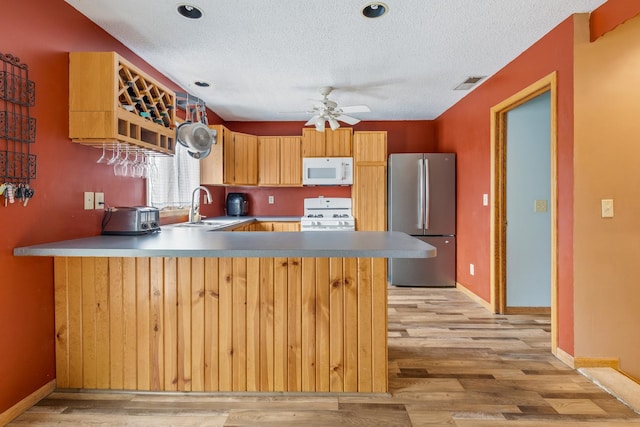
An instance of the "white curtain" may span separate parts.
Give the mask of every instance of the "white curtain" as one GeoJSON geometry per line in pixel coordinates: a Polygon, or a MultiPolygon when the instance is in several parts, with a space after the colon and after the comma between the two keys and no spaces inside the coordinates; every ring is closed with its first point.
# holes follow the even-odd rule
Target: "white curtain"
{"type": "Polygon", "coordinates": [[[200,186],[200,165],[199,161],[189,156],[187,149],[180,144],[176,144],[175,155],[171,157],[167,156],[157,156],[152,159],[152,164],[155,163],[156,169],[152,165],[148,182],[149,205],[160,209],[167,208],[181,208],[188,207],[191,202],[191,194],[195,187],[200,186]]]}

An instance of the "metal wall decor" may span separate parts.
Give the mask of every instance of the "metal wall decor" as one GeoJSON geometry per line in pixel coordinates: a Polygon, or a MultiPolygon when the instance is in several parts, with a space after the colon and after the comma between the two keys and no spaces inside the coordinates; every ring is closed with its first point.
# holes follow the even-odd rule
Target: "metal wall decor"
{"type": "Polygon", "coordinates": [[[29,198],[33,196],[33,190],[29,186],[30,180],[36,178],[36,156],[30,153],[31,144],[36,142],[36,120],[30,116],[30,109],[35,103],[35,83],[28,78],[28,65],[20,63],[20,59],[10,54],[4,54],[0,52],[0,195],[4,196],[4,204],[13,203],[18,199],[26,206],[29,198]]]}

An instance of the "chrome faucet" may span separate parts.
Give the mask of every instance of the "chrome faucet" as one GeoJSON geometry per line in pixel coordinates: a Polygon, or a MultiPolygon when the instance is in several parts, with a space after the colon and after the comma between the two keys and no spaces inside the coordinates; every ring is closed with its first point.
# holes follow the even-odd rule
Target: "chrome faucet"
{"type": "Polygon", "coordinates": [[[199,215],[199,206],[200,205],[196,206],[195,201],[195,197],[197,192],[199,195],[199,190],[204,190],[206,194],[205,203],[209,204],[212,203],[212,197],[210,191],[206,187],[202,186],[198,186],[193,190],[190,210],[189,211],[189,217],[188,221],[191,223],[201,222],[201,218],[199,215]]]}

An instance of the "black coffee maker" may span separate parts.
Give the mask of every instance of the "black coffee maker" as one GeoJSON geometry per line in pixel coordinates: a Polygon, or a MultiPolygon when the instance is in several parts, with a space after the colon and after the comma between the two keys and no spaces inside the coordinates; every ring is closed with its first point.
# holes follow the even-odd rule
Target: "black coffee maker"
{"type": "Polygon", "coordinates": [[[248,215],[248,210],[249,210],[247,194],[243,193],[228,193],[226,199],[226,212],[227,216],[244,216],[248,215]]]}

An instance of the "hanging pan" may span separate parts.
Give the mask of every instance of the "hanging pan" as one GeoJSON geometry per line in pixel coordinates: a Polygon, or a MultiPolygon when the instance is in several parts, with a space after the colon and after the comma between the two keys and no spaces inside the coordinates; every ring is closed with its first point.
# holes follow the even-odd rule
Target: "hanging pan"
{"type": "Polygon", "coordinates": [[[199,159],[206,157],[211,152],[211,146],[216,143],[217,132],[213,129],[209,129],[205,124],[197,122],[184,122],[177,127],[177,141],[187,149],[192,157],[199,159]]]}

